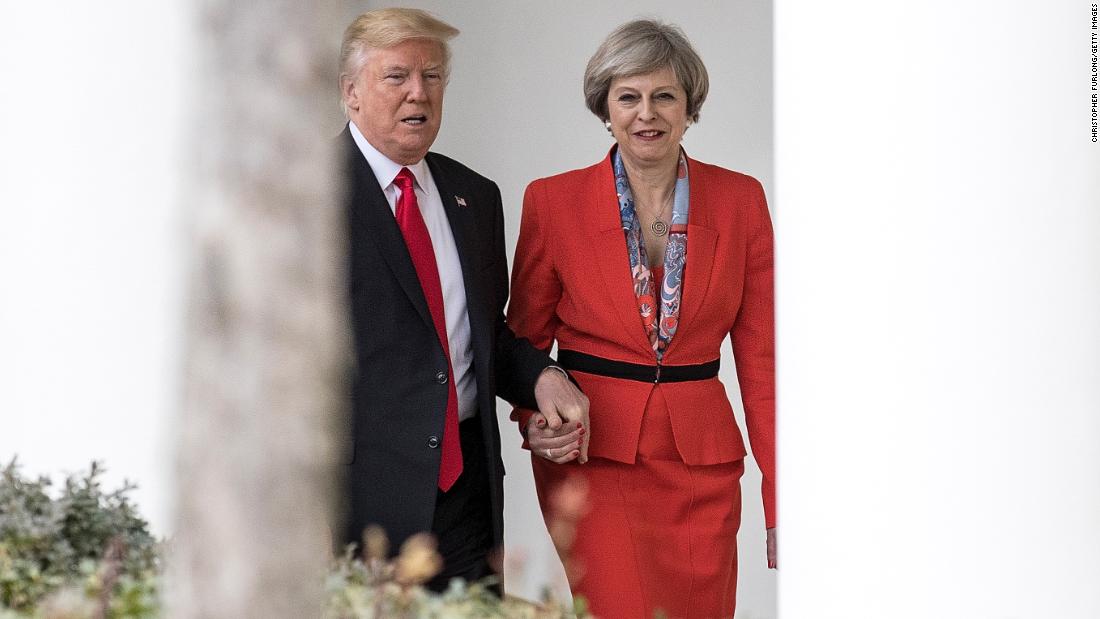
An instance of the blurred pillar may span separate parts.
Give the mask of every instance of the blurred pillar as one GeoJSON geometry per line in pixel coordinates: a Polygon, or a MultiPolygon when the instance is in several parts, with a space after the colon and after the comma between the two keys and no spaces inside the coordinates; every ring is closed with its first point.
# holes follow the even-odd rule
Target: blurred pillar
{"type": "Polygon", "coordinates": [[[335,65],[342,24],[341,3],[280,1],[260,3],[206,0],[197,8],[197,90],[189,125],[193,180],[183,193],[190,226],[190,297],[188,306],[185,402],[179,424],[177,535],[171,549],[171,615],[181,617],[318,617],[329,544],[330,497],[335,486],[331,434],[342,409],[342,370],[345,357],[343,226],[330,179],[334,172],[333,138],[323,129],[337,104],[335,65]]]}

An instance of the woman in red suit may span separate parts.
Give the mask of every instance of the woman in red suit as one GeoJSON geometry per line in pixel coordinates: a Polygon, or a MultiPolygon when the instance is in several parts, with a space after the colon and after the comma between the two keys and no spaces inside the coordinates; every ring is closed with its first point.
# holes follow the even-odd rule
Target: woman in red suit
{"type": "Polygon", "coordinates": [[[730,336],[752,452],[762,472],[769,566],[775,566],[774,351],[772,231],[762,186],[751,177],[691,159],[679,147],[684,131],[697,119],[709,85],[703,62],[678,28],[645,19],[627,23],[610,34],[588,63],[583,84],[588,108],[603,121],[617,143],[599,164],[531,182],[526,191],[508,317],[511,328],[546,351],[557,341],[560,364],[569,370],[590,400],[590,419],[561,424],[526,409],[514,412],[530,449],[540,502],[548,524],[554,521],[555,490],[568,480],[582,479],[589,506],[572,531],[549,527],[560,551],[570,556],[570,586],[599,618],[650,617],[659,609],[671,617],[733,617],[737,568],[736,536],[740,522],[740,481],[747,452],[724,386],[717,377],[722,342],[730,336]]]}

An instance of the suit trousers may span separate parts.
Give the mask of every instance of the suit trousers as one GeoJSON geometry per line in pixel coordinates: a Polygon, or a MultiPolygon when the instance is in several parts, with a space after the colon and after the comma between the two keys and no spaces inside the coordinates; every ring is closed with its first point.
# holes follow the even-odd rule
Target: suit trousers
{"type": "MultiPolygon", "coordinates": [[[[451,579],[460,578],[473,582],[495,574],[488,557],[493,550],[493,533],[492,510],[482,425],[479,416],[461,422],[459,426],[463,461],[463,472],[448,492],[438,491],[431,532],[438,540],[438,550],[443,559],[443,570],[426,585],[429,589],[439,592],[446,589],[451,579]]],[[[499,596],[501,589],[499,582],[493,589],[499,596]]]]}

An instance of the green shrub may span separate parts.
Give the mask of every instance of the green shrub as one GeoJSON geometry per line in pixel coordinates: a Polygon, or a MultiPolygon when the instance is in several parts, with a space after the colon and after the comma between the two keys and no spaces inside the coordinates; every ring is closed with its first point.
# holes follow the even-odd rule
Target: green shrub
{"type": "MultiPolygon", "coordinates": [[[[148,619],[161,615],[159,594],[163,545],[155,540],[127,495],[135,487],[127,482],[118,490],[106,493],[99,482],[105,469],[94,461],[89,472],[68,477],[56,497],[51,497],[49,478],[24,479],[14,458],[0,474],[0,619],[102,618],[107,619],[148,619]]],[[[469,584],[456,580],[444,594],[431,594],[420,586],[438,570],[439,558],[429,536],[420,536],[408,542],[397,559],[385,561],[384,541],[376,531],[370,544],[373,557],[365,562],[348,554],[335,560],[327,577],[325,608],[317,614],[327,619],[510,617],[536,619],[555,619],[585,615],[582,601],[576,612],[562,607],[549,598],[539,605],[512,598],[501,600],[489,591],[487,582],[469,584]]]]}
{"type": "Polygon", "coordinates": [[[42,604],[74,604],[77,598],[96,602],[99,613],[108,617],[127,618],[156,616],[157,608],[157,576],[160,568],[158,544],[128,496],[134,485],[127,483],[113,492],[104,492],[99,481],[105,469],[93,461],[89,472],[68,477],[56,498],[50,497],[51,481],[45,477],[31,479],[21,476],[17,460],[13,460],[0,471],[0,612],[10,616],[37,616],[43,613],[42,604]]]}

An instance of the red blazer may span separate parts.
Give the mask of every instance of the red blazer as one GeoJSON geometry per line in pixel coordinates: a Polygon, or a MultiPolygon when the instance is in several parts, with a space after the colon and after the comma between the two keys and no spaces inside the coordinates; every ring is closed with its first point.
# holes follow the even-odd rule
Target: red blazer
{"type": "MultiPolygon", "coordinates": [[[[559,347],[624,362],[653,365],[656,358],[644,331],[633,287],[610,155],[597,165],[534,181],[527,187],[513,273],[508,323],[518,336],[527,338],[538,348],[549,351],[556,340],[559,347]]],[[[678,329],[665,353],[663,365],[700,364],[720,357],[720,346],[728,334],[731,338],[750,444],[763,476],[763,497],[768,528],[775,525],[773,244],[771,223],[761,183],[752,177],[689,159],[690,202],[685,270],[678,329]]],[[[689,382],[652,384],[575,372],[574,376],[591,402],[589,455],[627,463],[634,463],[643,413],[653,388],[663,390],[677,447],[686,464],[703,465],[736,461],[747,454],[725,387],[718,378],[689,382]]],[[[512,416],[525,425],[530,412],[519,408],[512,416]]]]}

